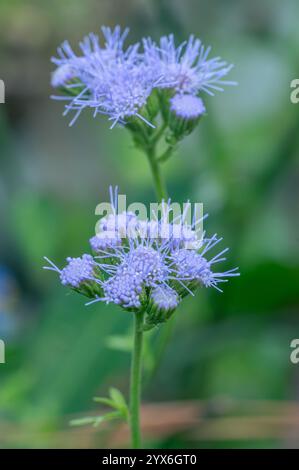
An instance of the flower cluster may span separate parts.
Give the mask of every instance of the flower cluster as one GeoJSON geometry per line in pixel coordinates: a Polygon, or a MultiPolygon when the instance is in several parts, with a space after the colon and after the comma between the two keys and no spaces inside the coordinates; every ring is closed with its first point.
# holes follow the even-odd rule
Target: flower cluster
{"type": "Polygon", "coordinates": [[[151,127],[155,127],[155,120],[160,110],[165,120],[170,113],[192,120],[197,119],[205,112],[205,108],[198,94],[203,91],[211,95],[215,91],[223,91],[223,85],[231,85],[235,82],[223,80],[233,67],[219,58],[209,58],[210,47],[205,48],[200,40],[190,36],[189,40],[176,47],[173,35],[163,36],[157,44],[151,38],[143,39],[142,46],[138,43],[125,48],[124,44],[129,29],[122,31],[118,25],[114,30],[103,26],[104,45],[100,44],[99,38],[92,33],[80,43],[81,54],[77,56],[66,40],[58,49],[58,57],[52,58],[56,68],[52,75],[52,86],[63,90],[64,94],[53,98],[66,100],[65,115],[70,111],[75,112],[71,125],[85,108],[92,108],[94,116],[105,113],[112,122],[112,126],[133,122],[137,117],[151,127]]]}
{"type": "MultiPolygon", "coordinates": [[[[225,282],[228,278],[239,275],[237,268],[222,272],[215,271],[213,266],[224,260],[226,249],[209,259],[205,256],[222,240],[215,235],[210,238],[197,229],[199,220],[193,221],[191,225],[186,223],[185,214],[171,221],[171,202],[162,202],[162,215],[152,220],[139,220],[134,214],[127,212],[117,215],[117,207],[113,205],[113,213],[101,219],[98,233],[89,240],[93,255],[85,254],[80,258],[67,258],[67,265],[61,270],[46,258],[50,265],[44,268],[55,271],[59,274],[61,283],[89,297],[89,304],[100,301],[117,304],[129,311],[143,310],[147,312],[146,323],[148,329],[158,323],[166,321],[186,295],[193,294],[198,287],[213,287],[221,291],[219,284],[225,282]]],[[[112,206],[117,197],[112,197],[112,206]]]]}

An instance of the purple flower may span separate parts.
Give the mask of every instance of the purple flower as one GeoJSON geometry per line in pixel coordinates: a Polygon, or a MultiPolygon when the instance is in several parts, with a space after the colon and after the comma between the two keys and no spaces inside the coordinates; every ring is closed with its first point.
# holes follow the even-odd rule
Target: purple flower
{"type": "Polygon", "coordinates": [[[180,46],[176,47],[173,34],[161,37],[159,45],[150,39],[143,39],[145,62],[150,66],[161,73],[163,77],[167,77],[167,82],[161,82],[160,87],[175,88],[177,92],[191,94],[197,94],[201,91],[204,91],[211,95],[216,91],[223,91],[223,85],[234,85],[235,82],[223,80],[224,77],[229,73],[233,66],[224,61],[218,57],[208,59],[211,49],[210,47],[205,48],[199,39],[196,39],[191,35],[187,41],[183,42],[180,46]]]}
{"type": "Polygon", "coordinates": [[[142,278],[135,273],[133,269],[129,269],[126,265],[122,265],[117,271],[116,274],[103,283],[103,287],[104,295],[101,299],[97,299],[109,303],[113,303],[117,305],[120,305],[125,308],[138,308],[141,306],[140,295],[142,291],[142,278]]]}
{"type": "Polygon", "coordinates": [[[102,28],[105,39],[105,44],[102,48],[96,35],[90,34],[79,44],[83,55],[78,57],[73,51],[68,42],[64,42],[58,50],[59,57],[51,59],[58,67],[52,77],[52,86],[64,85],[73,96],[61,96],[52,98],[67,101],[65,114],[74,111],[75,115],[70,124],[71,126],[85,108],[92,108],[94,116],[106,114],[112,122],[111,129],[118,123],[122,124],[132,117],[138,117],[154,128],[142,114],[142,109],[145,105],[153,89],[158,83],[157,72],[153,73],[153,69],[145,65],[142,59],[142,55],[138,53],[139,43],[124,50],[124,41],[128,33],[128,28],[122,33],[118,25],[114,30],[106,27],[102,28]],[[70,79],[78,79],[73,83],[70,79]]]}
{"type": "Polygon", "coordinates": [[[61,283],[66,286],[69,286],[75,288],[79,288],[81,284],[87,281],[94,280],[94,271],[96,264],[92,256],[88,254],[85,254],[81,257],[75,258],[67,257],[67,265],[61,270],[53,263],[47,258],[44,259],[51,265],[44,268],[45,269],[52,270],[58,272],[60,276],[61,283]]]}
{"type": "Polygon", "coordinates": [[[150,246],[145,246],[141,244],[135,248],[131,249],[125,257],[124,262],[143,281],[145,286],[153,286],[166,280],[169,269],[165,263],[165,259],[161,251],[150,246]]]}
{"type": "Polygon", "coordinates": [[[71,65],[76,70],[78,78],[84,77],[91,64],[89,61],[92,57],[95,61],[97,58],[101,61],[106,61],[108,64],[111,59],[116,59],[129,56],[131,52],[137,49],[138,45],[131,46],[125,53],[123,49],[124,43],[129,31],[128,27],[122,32],[120,27],[116,26],[114,30],[104,26],[101,28],[105,40],[103,48],[100,45],[99,37],[92,33],[85,37],[79,44],[82,54],[83,55],[77,56],[70,45],[68,41],[64,41],[61,46],[57,49],[58,57],[52,57],[52,61],[58,68],[67,65],[71,65]]]}
{"type": "Polygon", "coordinates": [[[97,253],[102,250],[107,250],[112,249],[121,244],[121,240],[117,237],[113,237],[107,236],[107,232],[102,232],[90,238],[89,242],[91,248],[93,252],[97,253]]]}
{"type": "Polygon", "coordinates": [[[192,223],[188,224],[186,220],[189,203],[185,207],[182,215],[174,216],[170,201],[159,207],[160,216],[154,212],[154,219],[139,221],[135,215],[129,212],[117,213],[117,187],[114,192],[110,187],[110,195],[112,206],[112,214],[103,218],[98,225],[100,232],[89,240],[95,256],[85,254],[80,258],[67,258],[67,265],[61,270],[46,258],[50,265],[45,268],[58,272],[62,284],[71,287],[92,299],[89,303],[100,302],[113,303],[129,310],[144,308],[147,312],[147,326],[153,325],[166,320],[185,295],[194,293],[197,287],[213,287],[220,291],[219,284],[225,282],[231,277],[239,275],[237,268],[222,272],[214,269],[215,265],[225,260],[224,254],[229,250],[226,248],[214,256],[207,258],[207,254],[222,240],[215,235],[208,239],[199,228],[202,218],[193,217],[192,223]],[[132,223],[131,231],[126,231],[128,222],[132,223]],[[111,238],[111,233],[116,235],[111,238]]]}
{"type": "Polygon", "coordinates": [[[159,285],[152,290],[151,295],[151,299],[154,305],[158,310],[169,311],[174,310],[178,305],[180,301],[178,294],[175,290],[167,286],[159,285]]]}
{"type": "Polygon", "coordinates": [[[203,101],[198,97],[193,95],[185,94],[175,94],[170,100],[170,110],[178,117],[182,119],[191,120],[197,119],[203,114],[204,114],[206,110],[203,101]]]}
{"type": "Polygon", "coordinates": [[[151,127],[155,127],[153,123],[149,121],[148,114],[153,117],[159,112],[157,103],[153,108],[154,99],[147,110],[148,101],[155,88],[164,89],[172,89],[178,93],[187,95],[180,104],[178,97],[172,102],[173,111],[197,117],[204,112],[204,105],[200,106],[200,101],[193,99],[188,95],[197,95],[200,91],[204,91],[212,95],[215,90],[223,91],[223,85],[232,85],[236,82],[223,80],[233,67],[218,57],[209,59],[210,47],[206,48],[202,45],[200,40],[190,36],[189,40],[176,47],[173,35],[163,36],[158,45],[151,39],[143,39],[143,51],[140,51],[140,43],[134,44],[125,49],[124,45],[129,29],[122,31],[118,25],[114,30],[102,26],[104,41],[103,47],[100,43],[98,36],[92,33],[85,37],[80,44],[81,54],[77,55],[66,40],[58,49],[58,56],[51,59],[57,67],[53,73],[51,82],[53,87],[62,87],[67,94],[63,96],[53,96],[54,99],[67,101],[64,114],[74,111],[74,116],[70,123],[72,125],[84,109],[88,108],[92,110],[94,115],[104,114],[112,121],[111,128],[118,124],[124,124],[138,118],[151,127]]]}
{"type": "Polygon", "coordinates": [[[237,268],[222,272],[214,272],[212,269],[213,265],[226,260],[223,256],[228,250],[227,247],[208,261],[204,255],[222,240],[218,238],[215,235],[208,239],[204,239],[201,247],[199,251],[180,249],[172,252],[170,256],[172,262],[174,279],[181,281],[185,287],[187,283],[196,281],[201,285],[205,287],[213,287],[222,292],[222,290],[218,287],[218,283],[227,282],[228,278],[238,276],[240,275],[237,268]]]}

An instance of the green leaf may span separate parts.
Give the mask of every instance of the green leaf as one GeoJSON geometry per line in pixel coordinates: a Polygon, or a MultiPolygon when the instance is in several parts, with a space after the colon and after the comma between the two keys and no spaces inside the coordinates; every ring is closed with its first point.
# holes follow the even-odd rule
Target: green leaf
{"type": "Polygon", "coordinates": [[[102,415],[104,416],[100,416],[94,419],[93,426],[95,427],[99,426],[102,422],[106,421],[109,419],[105,416],[107,415],[102,415]]]}
{"type": "Polygon", "coordinates": [[[96,427],[100,424],[105,421],[109,421],[115,419],[122,418],[122,414],[121,413],[117,411],[118,412],[111,412],[104,415],[96,418],[93,424],[94,427],[96,427]]]}
{"type": "Polygon", "coordinates": [[[122,418],[123,416],[121,412],[119,411],[114,411],[104,415],[93,417],[85,417],[72,420],[68,423],[72,426],[79,426],[88,425],[90,424],[96,427],[103,422],[108,421],[115,419],[122,418]]]}
{"type": "Polygon", "coordinates": [[[109,391],[110,398],[102,397],[94,397],[93,400],[98,403],[108,406],[117,410],[124,419],[127,420],[129,414],[128,407],[126,401],[126,400],[121,392],[117,389],[112,387],[109,391]]]}
{"type": "Polygon", "coordinates": [[[118,408],[120,409],[124,407],[127,407],[126,401],[122,393],[117,389],[112,387],[111,389],[110,387],[109,393],[111,398],[117,407],[118,408]]]}
{"type": "Polygon", "coordinates": [[[83,417],[85,418],[80,418],[71,420],[69,424],[72,426],[82,426],[90,424],[94,424],[94,423],[96,419],[95,417],[83,417]]]}
{"type": "Polygon", "coordinates": [[[114,404],[114,407],[120,411],[124,419],[127,420],[129,416],[129,412],[125,397],[123,395],[118,389],[112,387],[109,391],[110,396],[114,404]]]}
{"type": "Polygon", "coordinates": [[[110,399],[105,397],[94,397],[93,400],[98,403],[100,403],[104,405],[109,406],[113,408],[115,407],[114,401],[110,399]]]}

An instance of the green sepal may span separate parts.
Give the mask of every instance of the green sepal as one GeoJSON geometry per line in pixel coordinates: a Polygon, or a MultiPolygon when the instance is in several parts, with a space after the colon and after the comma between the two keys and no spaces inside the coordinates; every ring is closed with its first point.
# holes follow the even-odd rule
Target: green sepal
{"type": "Polygon", "coordinates": [[[164,88],[166,89],[159,90],[159,97],[161,113],[163,118],[164,122],[168,124],[169,120],[169,115],[170,99],[174,96],[175,92],[175,90],[171,88],[164,88]]]}
{"type": "Polygon", "coordinates": [[[172,280],[171,285],[171,286],[179,295],[182,299],[191,293],[194,294],[200,286],[200,285],[199,281],[195,280],[189,281],[184,281],[184,283],[185,287],[175,280],[172,280]]]}
{"type": "MultiPolygon", "coordinates": [[[[80,286],[76,288],[73,288],[76,292],[89,298],[92,298],[101,297],[104,295],[103,290],[100,285],[100,284],[95,281],[91,280],[87,280],[85,281],[80,283],[80,286]]],[[[94,277],[99,280],[104,281],[105,279],[103,274],[97,266],[94,270],[94,277]]]]}
{"type": "Polygon", "coordinates": [[[157,89],[154,89],[148,99],[146,104],[146,108],[148,116],[150,121],[153,121],[156,117],[159,112],[160,108],[160,101],[157,89]]]}
{"type": "Polygon", "coordinates": [[[169,119],[168,123],[169,123],[170,132],[166,139],[170,143],[174,142],[178,142],[182,140],[186,137],[191,134],[198,124],[201,116],[195,119],[185,119],[178,117],[175,113],[171,112],[169,114],[169,119]]]}
{"type": "Polygon", "coordinates": [[[176,309],[177,308],[165,310],[166,309],[160,309],[151,301],[150,301],[147,308],[146,313],[145,322],[143,328],[144,331],[148,331],[162,323],[164,323],[172,316],[176,309]]]}

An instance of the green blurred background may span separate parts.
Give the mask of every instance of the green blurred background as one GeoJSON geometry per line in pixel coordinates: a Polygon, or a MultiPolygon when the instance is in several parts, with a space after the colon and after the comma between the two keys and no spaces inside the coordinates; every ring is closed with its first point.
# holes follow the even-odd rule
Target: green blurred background
{"type": "Polygon", "coordinates": [[[6,364],[0,364],[0,447],[116,447],[129,445],[126,427],[115,424],[100,428],[69,428],[68,423],[71,418],[101,411],[92,400],[93,395],[106,394],[111,385],[116,385],[127,394],[129,358],[125,336],[131,331],[131,317],[118,308],[96,305],[86,308],[82,297],[66,292],[55,275],[42,271],[44,255],[62,264],[66,256],[78,256],[88,249],[88,238],[93,235],[96,218],[94,208],[98,202],[107,200],[108,184],[117,184],[130,201],[153,201],[154,195],[148,166],[144,156],[134,149],[124,128],[110,131],[107,119],[93,119],[87,111],[71,129],[62,115],[62,104],[50,100],[50,58],[65,38],[75,45],[90,31],[97,32],[102,24],[130,26],[130,42],[149,34],[156,39],[162,34],[174,32],[179,42],[193,32],[213,48],[213,52],[236,64],[231,76],[240,83],[213,98],[204,97],[208,113],[194,134],[187,139],[164,169],[172,198],[177,201],[202,201],[210,217],[205,226],[209,233],[220,233],[231,248],[228,266],[239,265],[242,275],[225,286],[223,295],[214,290],[200,291],[195,299],[186,299],[177,312],[169,344],[156,370],[150,373],[157,338],[153,335],[146,356],[143,421],[146,446],[158,447],[299,447],[299,367],[290,362],[290,341],[299,336],[299,255],[298,251],[299,171],[299,107],[290,103],[290,81],[299,77],[299,5],[297,0],[208,0],[104,0],[40,1],[2,0],[0,8],[0,77],[6,83],[6,103],[0,106],[0,338],[6,341],[6,364]]]}

